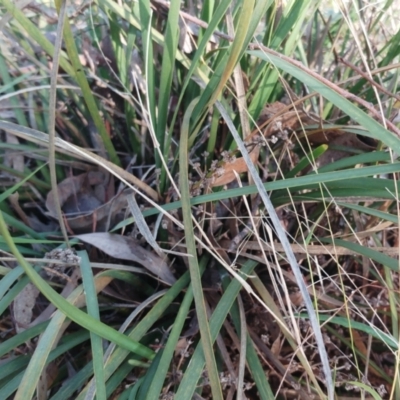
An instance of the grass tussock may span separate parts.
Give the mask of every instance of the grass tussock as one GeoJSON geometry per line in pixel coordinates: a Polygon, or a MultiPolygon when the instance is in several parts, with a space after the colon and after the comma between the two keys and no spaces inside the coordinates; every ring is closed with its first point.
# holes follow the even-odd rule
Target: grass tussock
{"type": "Polygon", "coordinates": [[[0,0],[0,135],[0,244],[1,248],[0,285],[0,399],[217,399],[400,399],[399,362],[399,201],[400,144],[398,78],[399,11],[396,2],[242,1],[151,1],[37,2],[22,5],[9,0],[0,0]]]}

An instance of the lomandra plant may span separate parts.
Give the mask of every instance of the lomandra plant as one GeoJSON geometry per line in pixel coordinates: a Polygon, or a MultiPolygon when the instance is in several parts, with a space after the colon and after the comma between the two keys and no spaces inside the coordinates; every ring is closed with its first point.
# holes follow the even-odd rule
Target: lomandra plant
{"type": "Polygon", "coordinates": [[[2,259],[0,288],[1,338],[0,398],[27,399],[263,399],[394,399],[400,397],[398,373],[398,181],[400,145],[397,86],[398,28],[395,2],[379,3],[299,1],[160,1],[116,2],[105,0],[90,2],[20,3],[0,0],[2,10],[0,121],[2,131],[0,224],[2,259]]]}

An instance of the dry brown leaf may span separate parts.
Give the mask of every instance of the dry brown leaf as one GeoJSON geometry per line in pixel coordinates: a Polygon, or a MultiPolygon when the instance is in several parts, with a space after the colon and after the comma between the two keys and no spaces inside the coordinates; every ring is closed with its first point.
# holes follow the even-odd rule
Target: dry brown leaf
{"type": "Polygon", "coordinates": [[[272,353],[276,356],[279,356],[281,352],[282,345],[282,341],[281,336],[280,334],[274,341],[271,347],[271,349],[272,353]]]}
{"type": "Polygon", "coordinates": [[[32,320],[33,313],[33,309],[36,303],[36,299],[40,293],[40,292],[33,283],[28,283],[22,291],[16,296],[14,300],[12,309],[16,332],[18,333],[22,332],[28,328],[32,320]]]}
{"type": "MultiPolygon", "coordinates": [[[[375,146],[370,146],[363,141],[356,135],[352,133],[347,132],[343,132],[343,134],[332,139],[329,143],[330,146],[338,146],[345,147],[349,149],[354,149],[367,151],[371,151],[375,146]]],[[[344,151],[338,150],[333,148],[329,148],[323,155],[318,158],[317,163],[318,167],[324,166],[349,156],[351,153],[344,151]]]]}
{"type": "Polygon", "coordinates": [[[174,351],[175,357],[181,356],[184,355],[188,348],[190,344],[190,341],[185,337],[183,337],[179,339],[177,343],[174,351]]]}
{"type": "MultiPolygon", "coordinates": [[[[19,151],[8,150],[4,155],[4,165],[13,169],[19,172],[23,172],[25,167],[24,164],[24,157],[23,152],[19,151]]],[[[8,133],[6,133],[6,142],[11,144],[18,145],[20,144],[19,139],[15,136],[8,133]]]]}
{"type": "MultiPolygon", "coordinates": [[[[315,124],[315,121],[302,111],[294,110],[280,102],[276,102],[266,106],[261,114],[257,125],[262,131],[264,136],[268,138],[274,135],[276,135],[282,138],[287,137],[288,133],[299,128],[302,123],[313,121],[315,124]],[[269,121],[268,125],[263,127],[269,121]]],[[[235,180],[235,173],[240,174],[248,171],[247,165],[241,156],[233,161],[224,162],[212,175],[210,181],[210,187],[222,186],[230,183],[235,180]]],[[[260,143],[259,130],[257,129],[244,141],[249,145],[253,145],[252,150],[248,152],[253,163],[257,162],[259,154],[259,147],[256,143],[260,143]]]]}
{"type": "Polygon", "coordinates": [[[286,131],[293,131],[299,128],[303,124],[315,123],[317,122],[300,109],[292,109],[292,107],[278,101],[266,106],[263,110],[257,123],[263,132],[265,137],[269,137],[274,134],[286,131]],[[264,131],[262,126],[269,121],[269,122],[264,131]]]}
{"type": "Polygon", "coordinates": [[[169,268],[165,260],[153,253],[143,248],[137,241],[130,237],[107,233],[89,233],[75,236],[84,242],[94,246],[110,256],[116,258],[135,262],[140,264],[158,277],[163,281],[169,284],[173,284],[176,280],[169,268]]]}
{"type": "MultiPolygon", "coordinates": [[[[67,178],[58,184],[57,190],[62,210],[67,214],[86,213],[94,210],[104,203],[104,198],[101,193],[97,188],[103,184],[106,178],[104,173],[91,171],[80,175],[67,178]]],[[[53,190],[48,193],[46,201],[46,206],[50,213],[50,215],[56,218],[57,216],[56,208],[54,202],[53,190]]]]}
{"type": "Polygon", "coordinates": [[[299,307],[305,304],[304,303],[303,297],[300,291],[296,291],[292,293],[289,296],[291,302],[295,307],[299,307]]]}
{"type": "MultiPolygon", "coordinates": [[[[322,128],[324,121],[316,114],[305,112],[300,106],[294,109],[292,105],[288,106],[280,102],[276,102],[267,105],[260,116],[258,123],[265,137],[270,137],[274,135],[284,135],[286,138],[292,132],[311,125],[321,125],[320,129],[305,132],[311,144],[327,144],[343,134],[344,132],[340,130],[327,130],[322,128]],[[264,130],[262,126],[267,124],[264,130]]],[[[305,136],[300,132],[299,137],[305,136]]]]}
{"type": "MultiPolygon", "coordinates": [[[[232,161],[227,161],[212,175],[211,180],[211,187],[214,187],[226,185],[230,183],[236,179],[235,173],[240,174],[248,171],[247,165],[243,157],[239,157],[232,161]]],[[[254,164],[257,160],[259,155],[259,146],[254,146],[253,150],[249,154],[252,161],[254,164]]]]}
{"type": "Polygon", "coordinates": [[[41,373],[37,387],[37,396],[34,398],[38,400],[44,399],[48,399],[48,391],[54,382],[58,375],[59,371],[57,363],[58,362],[52,361],[41,373]]]}
{"type": "MultiPolygon", "coordinates": [[[[354,343],[356,347],[360,352],[360,353],[364,355],[367,360],[368,353],[368,350],[365,344],[365,340],[364,339],[356,329],[351,329],[352,334],[354,343]]],[[[369,367],[368,371],[374,374],[375,376],[382,377],[382,374],[371,365],[369,365],[369,367]]]]}

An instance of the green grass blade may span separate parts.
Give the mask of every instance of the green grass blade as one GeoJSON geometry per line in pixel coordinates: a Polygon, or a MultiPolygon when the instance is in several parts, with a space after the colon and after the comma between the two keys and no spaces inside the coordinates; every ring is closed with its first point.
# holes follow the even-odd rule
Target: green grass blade
{"type": "Polygon", "coordinates": [[[391,214],[386,212],[380,211],[376,209],[359,205],[357,204],[351,204],[343,202],[338,201],[336,204],[341,207],[343,207],[355,210],[360,212],[360,213],[369,215],[385,220],[392,222],[395,224],[399,223],[398,222],[398,216],[395,214],[391,214]]]}
{"type": "MultiPolygon", "coordinates": [[[[56,154],[55,145],[56,106],[57,98],[57,81],[59,62],[62,43],[62,34],[66,17],[66,0],[60,0],[60,3],[58,11],[59,15],[59,19],[57,24],[56,37],[54,48],[54,53],[52,57],[53,63],[51,70],[49,105],[49,107],[47,131],[49,139],[49,159],[48,157],[51,184],[53,189],[57,188],[56,154]]],[[[66,226],[61,208],[59,194],[58,190],[54,190],[53,195],[56,214],[58,218],[58,222],[64,239],[68,247],[70,246],[66,226]]]]}
{"type": "Polygon", "coordinates": [[[24,224],[21,220],[14,217],[8,214],[3,212],[3,216],[5,221],[7,225],[14,228],[16,232],[20,233],[21,232],[30,237],[37,240],[40,240],[46,237],[46,234],[37,232],[32,229],[24,224]]]}
{"type": "MultiPolygon", "coordinates": [[[[254,343],[249,335],[246,331],[247,339],[246,353],[247,363],[248,367],[253,377],[256,384],[259,395],[262,400],[268,400],[274,398],[274,395],[271,388],[264,371],[258,355],[255,349],[254,343]]],[[[237,304],[234,303],[231,308],[230,313],[232,320],[237,332],[239,331],[239,312],[237,304]]],[[[222,284],[225,290],[226,288],[228,279],[225,278],[222,284]]]]}
{"type": "MultiPolygon", "coordinates": [[[[267,46],[286,55],[291,55],[297,45],[299,33],[303,29],[305,19],[310,17],[312,14],[310,7],[316,7],[317,2],[308,1],[292,1],[290,5],[282,9],[283,15],[278,21],[270,21],[271,26],[277,25],[274,29],[271,27],[271,40],[267,42],[267,46]],[[282,51],[281,45],[288,38],[282,51]]],[[[257,119],[262,109],[267,102],[275,100],[277,96],[281,93],[279,81],[279,75],[278,71],[270,69],[268,63],[261,63],[253,75],[250,90],[254,95],[249,106],[249,112],[255,120],[257,119]]],[[[279,13],[277,3],[272,12],[279,13]]]]}
{"type": "Polygon", "coordinates": [[[398,265],[398,260],[388,256],[380,252],[356,243],[351,242],[340,239],[321,238],[320,240],[325,243],[331,243],[337,246],[344,247],[353,251],[363,256],[365,256],[371,259],[388,267],[394,271],[398,271],[399,266],[398,265]]]}
{"type": "MultiPolygon", "coordinates": [[[[13,85],[15,84],[16,80],[13,81],[10,76],[9,73],[4,56],[0,52],[0,73],[2,84],[4,85],[0,90],[5,91],[7,90],[12,92],[14,89],[13,85]]],[[[14,107],[14,112],[17,120],[20,125],[29,126],[27,121],[24,112],[19,108],[20,100],[14,97],[11,97],[10,100],[11,105],[14,107]]]]}
{"type": "MultiPolygon", "coordinates": [[[[144,335],[146,335],[151,328],[161,317],[165,311],[171,304],[179,294],[183,290],[186,288],[189,282],[189,273],[185,273],[182,277],[177,280],[174,284],[152,308],[146,315],[146,318],[143,318],[128,335],[133,340],[137,341],[141,340],[144,335]]],[[[107,380],[115,372],[129,354],[129,351],[120,347],[115,350],[105,366],[105,375],[107,380]]],[[[83,391],[77,398],[77,400],[84,400],[85,391],[83,391]]],[[[107,274],[114,272],[115,271],[107,271],[107,274]]]]}
{"type": "MultiPolygon", "coordinates": [[[[165,136],[167,131],[167,125],[169,110],[169,106],[171,95],[172,84],[177,48],[178,48],[179,28],[179,15],[181,0],[171,0],[169,7],[168,17],[166,22],[165,43],[163,50],[163,55],[159,88],[158,108],[156,130],[156,136],[161,147],[162,153],[165,154],[169,149],[165,148],[166,142],[165,136]]],[[[161,182],[161,192],[163,192],[165,182],[161,182]]],[[[156,166],[161,167],[160,161],[156,166]]],[[[159,157],[157,153],[156,157],[159,157]]]]}
{"type": "Polygon", "coordinates": [[[311,164],[312,165],[315,161],[316,160],[326,152],[328,148],[328,145],[321,145],[308,154],[299,161],[293,169],[289,171],[290,172],[285,175],[285,179],[292,178],[294,177],[300,172],[311,164]]]}
{"type": "MultiPolygon", "coordinates": [[[[379,340],[380,340],[390,347],[397,351],[399,347],[398,340],[374,326],[369,326],[363,323],[351,320],[347,318],[343,317],[333,317],[324,314],[320,314],[319,317],[320,321],[323,322],[328,321],[329,323],[336,324],[351,329],[356,329],[366,333],[379,340]]],[[[301,314],[297,316],[300,318],[308,318],[308,314],[301,314]]]]}
{"type": "MultiPolygon", "coordinates": [[[[312,185],[327,184],[331,182],[337,182],[343,186],[344,182],[349,181],[347,186],[360,187],[360,178],[376,175],[394,173],[400,171],[400,163],[394,163],[392,164],[387,164],[354,169],[342,170],[339,173],[335,171],[320,174],[316,174],[265,183],[264,186],[267,191],[271,191],[283,189],[295,189],[308,188],[312,185]]],[[[253,185],[244,187],[226,190],[204,195],[198,196],[191,199],[191,206],[195,205],[232,198],[245,195],[249,195],[257,193],[257,188],[253,185]]],[[[379,185],[386,186],[391,193],[386,194],[393,199],[393,193],[395,193],[394,181],[383,179],[379,185]]],[[[177,201],[161,206],[164,210],[169,211],[181,208],[181,201],[177,201]]],[[[144,217],[159,214],[159,210],[152,208],[143,212],[144,217]]],[[[124,223],[132,223],[133,219],[127,219],[124,223]]],[[[368,182],[369,186],[372,182],[380,180],[372,179],[368,182]]],[[[124,224],[119,224],[114,229],[120,228],[124,224]]],[[[365,188],[366,181],[362,184],[365,188]]]]}
{"type": "MultiPolygon", "coordinates": [[[[29,18],[25,16],[23,12],[17,7],[15,3],[9,0],[1,0],[1,3],[5,8],[19,24],[21,28],[25,30],[28,36],[43,48],[46,53],[51,57],[54,53],[54,46],[50,42],[43,34],[38,27],[31,22],[29,18]]],[[[60,66],[72,77],[74,77],[74,71],[71,65],[66,59],[64,54],[62,58],[60,58],[60,66]]]]}
{"type": "MultiPolygon", "coordinates": [[[[72,78],[76,79],[81,89],[91,116],[101,136],[112,161],[119,166],[119,157],[116,156],[115,150],[101,120],[99,111],[84,73],[84,69],[80,63],[79,58],[68,21],[67,19],[64,33],[64,37],[68,53],[73,66],[63,57],[59,58],[60,65],[72,78]]],[[[53,56],[54,52],[54,46],[46,39],[42,33],[23,13],[18,7],[9,0],[0,0],[3,5],[18,22],[23,29],[26,30],[27,34],[45,50],[48,55],[53,56]]],[[[57,0],[56,4],[59,9],[62,0],[57,0]]]]}
{"type": "Polygon", "coordinates": [[[10,195],[14,193],[22,186],[39,172],[44,166],[43,164],[31,173],[29,174],[23,179],[11,187],[0,194],[0,202],[2,202],[6,200],[10,195]]]}
{"type": "MultiPolygon", "coordinates": [[[[146,101],[147,99],[146,109],[149,114],[148,119],[150,119],[149,124],[151,124],[148,129],[153,129],[157,127],[156,106],[156,101],[155,96],[157,85],[155,80],[154,63],[154,53],[151,33],[152,31],[152,12],[149,0],[139,0],[140,21],[142,40],[142,45],[144,69],[144,73],[146,80],[146,101]]],[[[155,154],[156,164],[157,168],[161,168],[161,159],[156,148],[155,154]]],[[[160,143],[154,143],[155,147],[159,147],[160,143]]]]}
{"type": "Polygon", "coordinates": [[[188,260],[191,281],[196,308],[196,314],[198,319],[202,344],[203,344],[208,375],[214,400],[223,400],[219,376],[214,354],[207,315],[204,301],[201,280],[200,270],[197,258],[197,249],[195,241],[190,202],[189,177],[188,169],[189,163],[188,157],[189,121],[193,110],[197,102],[191,103],[186,112],[182,124],[179,152],[179,181],[181,193],[182,211],[187,251],[189,255],[188,260]]]}
{"type": "MultiPolygon", "coordinates": [[[[18,282],[14,284],[14,286],[10,285],[8,291],[3,296],[0,302],[0,316],[4,313],[16,297],[24,288],[29,282],[29,278],[26,276],[21,277],[23,278],[19,278],[18,282]]],[[[15,275],[9,274],[1,280],[1,288],[3,292],[11,282],[15,280],[15,275]],[[8,275],[11,275],[9,280],[8,275]],[[3,281],[5,282],[3,287],[3,281]]],[[[16,275],[19,275],[19,270],[18,272],[16,275]]]]}
{"type": "MultiPolygon", "coordinates": [[[[97,294],[94,281],[93,272],[91,267],[89,258],[85,250],[77,253],[77,254],[81,259],[80,265],[82,277],[82,282],[84,290],[86,301],[88,314],[99,321],[100,317],[99,307],[97,298],[97,294]]],[[[103,345],[101,337],[91,332],[90,334],[92,353],[92,359],[96,385],[96,391],[90,395],[92,399],[96,393],[96,400],[106,400],[106,392],[103,363],[103,345]]]]}
{"type": "MultiPolygon", "coordinates": [[[[57,311],[54,315],[44,333],[41,337],[26,371],[15,398],[18,399],[24,399],[31,398],[34,390],[38,383],[42,372],[48,362],[48,357],[52,349],[57,343],[59,336],[59,332],[62,331],[66,320],[66,315],[60,311],[57,311]]],[[[80,286],[74,290],[68,298],[68,301],[72,304],[77,303],[82,294],[83,290],[82,286],[80,286]]],[[[102,357],[101,359],[101,367],[102,365],[102,357]]],[[[100,342],[100,349],[102,347],[100,342]]]]}
{"type": "MultiPolygon", "coordinates": [[[[78,332],[69,335],[61,340],[58,347],[51,351],[48,358],[47,365],[61,355],[88,339],[88,334],[85,332],[78,332]]],[[[11,379],[4,379],[0,386],[0,398],[8,398],[11,394],[17,390],[20,383],[23,378],[24,372],[23,370],[11,379]]],[[[4,364],[4,369],[2,366],[1,376],[7,377],[8,373],[8,367],[16,369],[18,365],[25,366],[30,362],[32,356],[19,356],[4,364]]],[[[18,335],[25,336],[29,341],[30,335],[26,335],[24,331],[18,335]]],[[[29,329],[32,333],[36,327],[29,329]]],[[[44,323],[40,326],[47,325],[49,323],[44,323]]],[[[37,329],[35,333],[40,333],[37,329]]]]}

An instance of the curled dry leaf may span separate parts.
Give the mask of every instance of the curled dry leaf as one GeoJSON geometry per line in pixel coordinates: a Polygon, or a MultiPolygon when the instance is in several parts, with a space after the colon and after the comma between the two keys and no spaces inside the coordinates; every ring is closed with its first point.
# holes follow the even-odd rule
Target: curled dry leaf
{"type": "Polygon", "coordinates": [[[292,107],[278,101],[267,105],[266,105],[266,106],[261,113],[257,124],[263,132],[264,136],[268,137],[274,134],[285,131],[293,131],[299,128],[303,124],[316,123],[317,119],[314,119],[299,108],[293,109],[292,107]]]}
{"type": "MultiPolygon", "coordinates": [[[[92,211],[101,205],[104,200],[104,196],[98,189],[102,185],[105,180],[105,174],[91,171],[80,175],[67,178],[58,184],[57,190],[62,210],[67,214],[78,214],[92,211]]],[[[46,206],[49,211],[51,216],[57,217],[53,190],[48,193],[46,201],[46,206]]]]}
{"type": "MultiPolygon", "coordinates": [[[[323,127],[323,121],[318,115],[304,111],[303,107],[294,107],[277,101],[266,106],[260,116],[258,124],[265,137],[270,137],[274,135],[279,136],[283,135],[288,137],[290,133],[301,129],[311,125],[319,125],[323,127]]],[[[310,142],[314,144],[327,144],[339,136],[341,136],[344,132],[340,130],[317,129],[317,130],[311,132],[307,131],[306,133],[310,142]]],[[[299,137],[305,136],[300,133],[299,137]]]]}
{"type": "MultiPolygon", "coordinates": [[[[106,187],[108,179],[106,174],[99,171],[93,171],[79,175],[67,178],[59,184],[57,188],[60,201],[61,209],[65,214],[68,227],[75,233],[91,232],[94,226],[99,230],[105,230],[108,224],[115,224],[117,221],[117,216],[127,205],[126,197],[130,191],[125,191],[118,194],[106,203],[106,187]]],[[[47,194],[46,206],[50,214],[53,218],[57,218],[53,190],[47,194]]]]}
{"type": "Polygon", "coordinates": [[[176,280],[169,268],[165,260],[152,252],[145,249],[135,240],[132,238],[115,234],[105,233],[89,233],[75,236],[84,242],[94,246],[110,256],[116,258],[135,262],[140,264],[154,274],[163,281],[169,284],[173,284],[176,280]]]}
{"type": "Polygon", "coordinates": [[[356,134],[348,132],[343,132],[345,133],[333,139],[329,144],[330,146],[328,150],[318,158],[317,163],[319,168],[325,165],[329,165],[329,164],[351,155],[352,154],[348,152],[352,150],[351,149],[367,151],[372,151],[375,147],[372,140],[370,145],[361,140],[356,134]],[[333,146],[341,147],[350,150],[348,151],[344,151],[337,149],[333,148],[333,146]]]}
{"type": "MultiPolygon", "coordinates": [[[[223,160],[219,162],[215,161],[207,175],[196,182],[195,181],[191,187],[191,194],[196,195],[200,194],[201,189],[205,187],[215,187],[227,185],[236,180],[236,174],[240,174],[248,171],[247,165],[243,157],[237,158],[228,153],[224,155],[223,160]]],[[[258,142],[253,143],[249,152],[250,157],[254,164],[257,160],[259,155],[259,147],[258,142]]]]}
{"type": "MultiPolygon", "coordinates": [[[[268,124],[263,132],[264,136],[268,137],[279,134],[279,132],[292,132],[313,125],[318,125],[321,127],[312,131],[308,130],[305,133],[312,144],[317,145],[324,144],[345,146],[369,151],[375,147],[376,143],[373,139],[368,139],[369,142],[362,140],[355,134],[347,132],[343,129],[325,129],[323,125],[327,124],[316,114],[306,112],[300,107],[295,109],[280,102],[275,102],[266,106],[262,113],[258,122],[258,125],[268,124]]],[[[334,156],[335,161],[341,157],[334,156]]],[[[300,134],[300,138],[304,135],[300,134]]]]}

